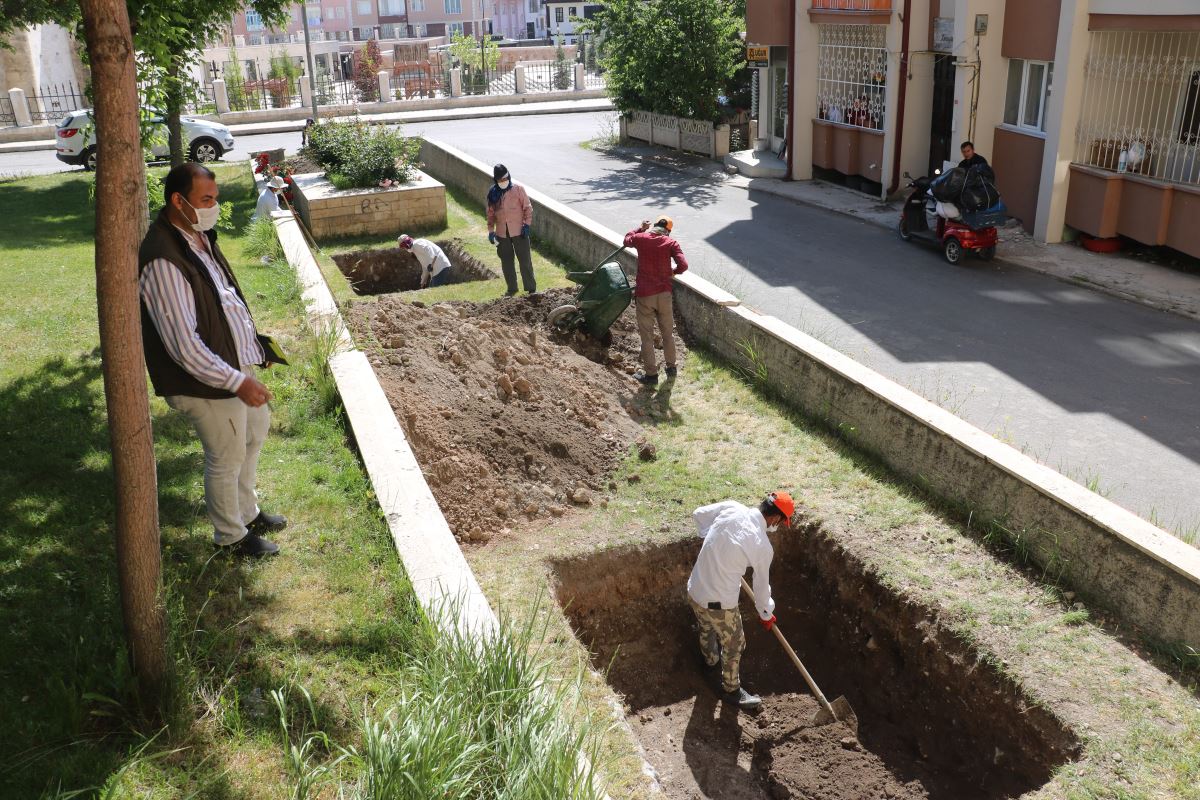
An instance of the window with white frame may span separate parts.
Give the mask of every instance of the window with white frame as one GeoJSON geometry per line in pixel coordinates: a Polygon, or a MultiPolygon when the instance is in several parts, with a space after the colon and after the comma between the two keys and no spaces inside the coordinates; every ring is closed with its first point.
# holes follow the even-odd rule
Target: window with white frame
{"type": "Polygon", "coordinates": [[[444,11],[448,14],[462,14],[462,0],[444,0],[444,11]]]}
{"type": "Polygon", "coordinates": [[[345,16],[345,8],[342,6],[337,6],[334,11],[335,13],[335,17],[342,20],[345,16]]]}
{"type": "Polygon", "coordinates": [[[880,25],[819,25],[817,91],[817,118],[836,123],[874,130],[883,130],[886,117],[885,97],[888,56],[886,45],[886,26],[880,25]]]}
{"type": "Polygon", "coordinates": [[[568,11],[568,17],[573,18],[578,16],[577,11],[577,7],[570,7],[568,11]]]}
{"type": "Polygon", "coordinates": [[[412,12],[425,12],[425,0],[410,0],[410,7],[412,12]]]}
{"type": "Polygon", "coordinates": [[[1003,123],[1022,129],[1041,132],[1045,131],[1046,115],[1053,77],[1053,62],[1018,59],[1010,59],[1003,123]]]}
{"type": "Polygon", "coordinates": [[[250,30],[262,30],[264,26],[260,13],[252,10],[247,10],[245,14],[247,29],[250,30]]]}
{"type": "Polygon", "coordinates": [[[357,13],[361,16],[371,15],[372,9],[370,0],[358,0],[357,7],[357,13]]]}
{"type": "Polygon", "coordinates": [[[555,7],[555,21],[558,23],[564,23],[564,9],[561,7],[555,7]]]}
{"type": "Polygon", "coordinates": [[[528,9],[530,13],[534,13],[536,14],[539,10],[539,0],[529,0],[529,5],[528,9]]]}
{"type": "Polygon", "coordinates": [[[460,22],[447,23],[447,35],[452,36],[462,36],[464,32],[464,25],[460,22]]]}
{"type": "Polygon", "coordinates": [[[404,0],[380,0],[380,14],[387,16],[400,16],[406,14],[404,0]]]}

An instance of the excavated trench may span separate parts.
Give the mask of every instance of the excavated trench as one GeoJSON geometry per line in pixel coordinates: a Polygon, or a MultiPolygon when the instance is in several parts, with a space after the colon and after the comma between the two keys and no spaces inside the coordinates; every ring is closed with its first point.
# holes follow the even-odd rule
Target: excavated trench
{"type": "MultiPolygon", "coordinates": [[[[421,268],[414,255],[397,247],[383,249],[355,251],[334,255],[333,259],[356,293],[362,295],[412,291],[420,288],[421,268]]],[[[460,240],[448,239],[435,242],[442,248],[451,264],[451,275],[448,283],[453,284],[493,279],[499,277],[483,263],[466,252],[460,240]]]]}
{"type": "Polygon", "coordinates": [[[701,673],[694,622],[684,588],[700,542],[696,539],[655,547],[625,548],[553,563],[555,594],[596,665],[625,699],[631,725],[669,798],[756,798],[985,800],[1016,797],[1043,785],[1056,767],[1078,756],[1079,744],[1072,732],[940,622],[933,611],[891,591],[817,527],[787,533],[778,541],[771,576],[780,627],[829,699],[845,694],[861,720],[857,740],[844,725],[811,726],[818,705],[778,643],[754,621],[756,615],[742,602],[748,642],[741,668],[743,685],[763,696],[763,710],[752,716],[721,704],[701,673]]]}

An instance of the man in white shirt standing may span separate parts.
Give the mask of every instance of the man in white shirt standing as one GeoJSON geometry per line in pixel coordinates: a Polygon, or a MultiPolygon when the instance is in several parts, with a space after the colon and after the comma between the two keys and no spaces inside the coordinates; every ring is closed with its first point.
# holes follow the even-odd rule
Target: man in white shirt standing
{"type": "Polygon", "coordinates": [[[188,162],[172,169],[164,181],[165,206],[150,226],[139,250],[139,279],[143,341],[148,371],[155,391],[193,423],[204,450],[204,481],[206,508],[214,529],[213,542],[224,551],[255,558],[277,554],[279,547],[262,534],[284,529],[288,520],[259,508],[256,490],[256,467],[270,424],[270,390],[257,378],[257,369],[268,364],[268,357],[235,276],[218,245],[214,228],[219,217],[218,188],[213,172],[196,163],[188,162]]]}
{"type": "Polygon", "coordinates": [[[753,590],[761,623],[769,631],[776,621],[768,575],[774,552],[766,534],[789,526],[795,503],[787,492],[769,493],[756,509],[734,501],[725,501],[697,508],[692,514],[699,534],[704,541],[687,584],[689,600],[698,622],[701,652],[706,666],[713,671],[720,664],[723,700],[744,710],[757,710],[762,700],[741,687],[739,668],[745,639],[739,607],[740,582],[748,567],[753,567],[753,590]]]}
{"type": "Polygon", "coordinates": [[[438,245],[426,239],[415,239],[408,235],[401,235],[398,239],[398,246],[413,254],[421,268],[421,281],[420,288],[433,287],[447,284],[451,276],[451,264],[444,252],[438,245]]]}

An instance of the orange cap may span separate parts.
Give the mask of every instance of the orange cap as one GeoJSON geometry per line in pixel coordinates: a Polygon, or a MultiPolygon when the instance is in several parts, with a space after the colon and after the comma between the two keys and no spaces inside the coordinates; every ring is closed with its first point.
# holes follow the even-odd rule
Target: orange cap
{"type": "Polygon", "coordinates": [[[789,493],[781,491],[776,492],[772,492],[769,497],[772,503],[790,520],[794,512],[795,506],[793,499],[789,493]]]}

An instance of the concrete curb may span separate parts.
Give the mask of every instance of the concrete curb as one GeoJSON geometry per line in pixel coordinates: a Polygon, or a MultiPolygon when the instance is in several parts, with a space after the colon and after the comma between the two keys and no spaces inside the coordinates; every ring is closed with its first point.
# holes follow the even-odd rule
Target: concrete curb
{"type": "Polygon", "coordinates": [[[55,140],[52,139],[48,140],[40,140],[0,144],[0,154],[10,153],[29,152],[43,150],[55,150],[57,145],[55,140]]]}
{"type": "MultiPolygon", "coordinates": [[[[901,475],[972,512],[981,522],[996,522],[1024,540],[1035,563],[1064,577],[1084,599],[1109,609],[1153,638],[1200,649],[1200,551],[1003,443],[988,434],[776,318],[739,305],[736,298],[689,272],[675,278],[677,311],[692,333],[733,364],[751,366],[737,342],[756,342],[770,368],[768,385],[795,408],[849,437],[858,448],[874,454],[901,475]]],[[[535,190],[530,190],[539,236],[582,263],[594,263],[623,241],[617,234],[535,190]]],[[[421,159],[442,182],[476,192],[491,181],[490,167],[445,144],[426,139],[421,159]]],[[[632,272],[636,269],[627,250],[621,256],[632,272]]]]}
{"type": "MultiPolygon", "coordinates": [[[[318,336],[333,336],[335,344],[328,363],[376,497],[413,590],[426,614],[440,627],[451,624],[483,645],[498,632],[499,622],[442,514],[391,406],[365,354],[356,349],[331,292],[292,212],[277,212],[271,217],[286,258],[300,279],[309,325],[318,336]]],[[[584,776],[592,773],[591,764],[583,753],[578,754],[578,770],[584,776]]],[[[612,800],[606,792],[602,800],[612,800]]]]}

